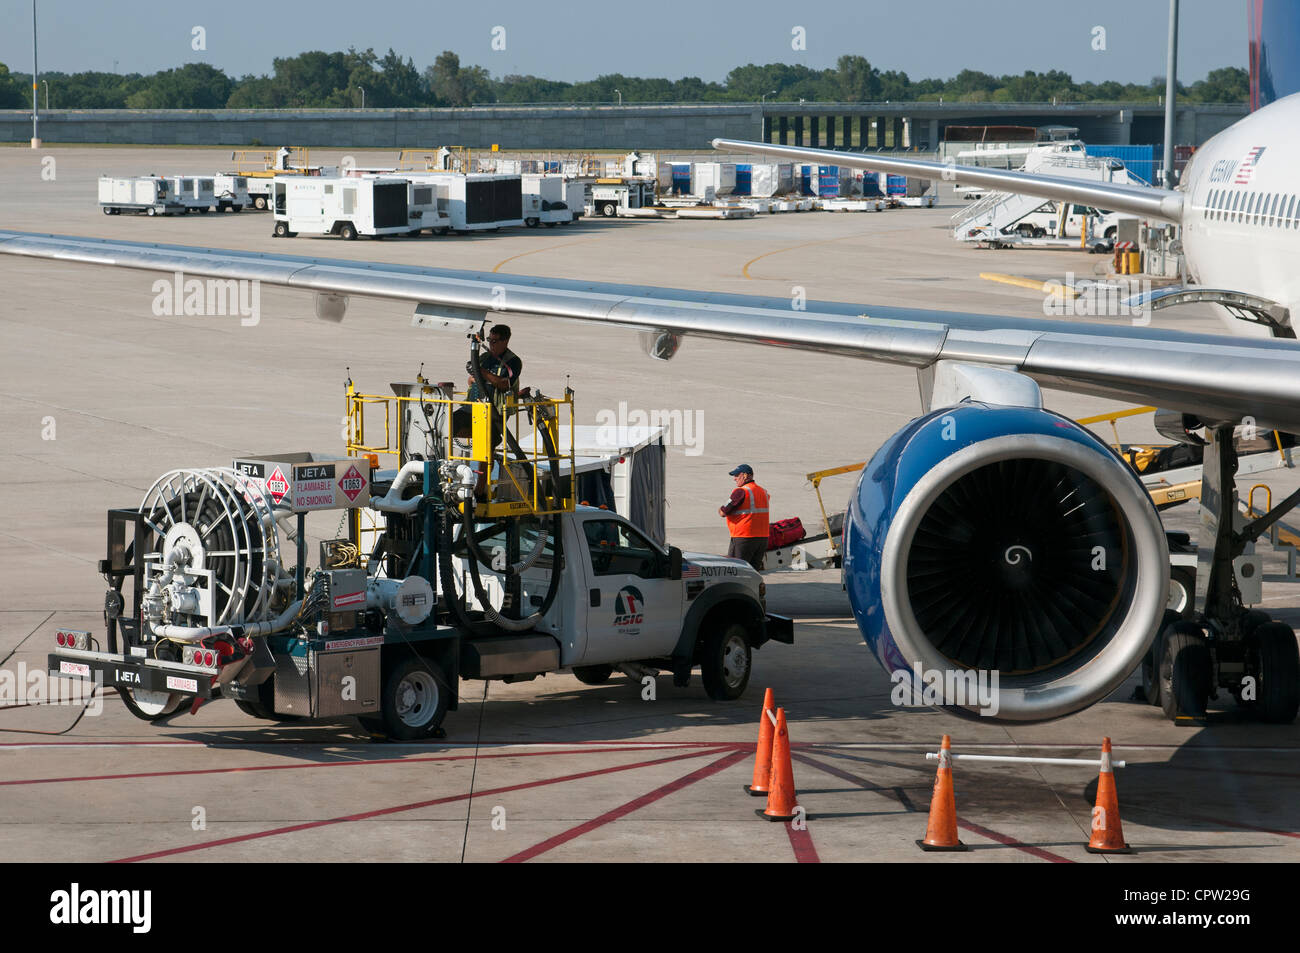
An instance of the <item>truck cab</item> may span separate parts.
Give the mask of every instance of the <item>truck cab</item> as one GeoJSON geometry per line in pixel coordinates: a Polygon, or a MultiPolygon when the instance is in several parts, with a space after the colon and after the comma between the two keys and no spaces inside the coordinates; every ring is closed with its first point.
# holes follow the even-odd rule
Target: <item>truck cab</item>
{"type": "MultiPolygon", "coordinates": [[[[604,681],[616,667],[671,671],[677,684],[685,684],[693,667],[699,664],[709,697],[727,701],[740,696],[748,683],[752,650],[771,640],[793,642],[790,620],[765,613],[765,583],[745,561],[718,555],[688,553],[656,543],[645,532],[614,511],[582,505],[560,518],[564,554],[559,594],[533,631],[550,634],[559,644],[558,666],[572,669],[583,681],[604,681]]],[[[522,599],[526,610],[541,604],[554,568],[554,541],[548,541],[542,554],[522,576],[522,599]]],[[[500,602],[506,594],[501,573],[481,573],[488,602],[500,602]]],[[[504,529],[479,541],[480,551],[505,556],[507,542],[504,529]]],[[[465,565],[460,566],[458,589],[473,599],[465,565]]],[[[530,551],[536,541],[536,529],[519,540],[519,550],[530,551]]],[[[470,558],[462,546],[460,563],[470,558]]]]}

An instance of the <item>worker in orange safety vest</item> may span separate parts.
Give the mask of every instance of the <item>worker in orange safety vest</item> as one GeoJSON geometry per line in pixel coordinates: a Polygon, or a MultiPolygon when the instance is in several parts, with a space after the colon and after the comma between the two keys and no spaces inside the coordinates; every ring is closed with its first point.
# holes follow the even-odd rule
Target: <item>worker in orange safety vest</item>
{"type": "Polygon", "coordinates": [[[731,536],[728,556],[743,559],[757,570],[762,571],[769,538],[769,496],[766,490],[754,481],[752,467],[742,463],[730,472],[736,487],[727,503],[719,508],[719,515],[725,519],[731,536]]]}

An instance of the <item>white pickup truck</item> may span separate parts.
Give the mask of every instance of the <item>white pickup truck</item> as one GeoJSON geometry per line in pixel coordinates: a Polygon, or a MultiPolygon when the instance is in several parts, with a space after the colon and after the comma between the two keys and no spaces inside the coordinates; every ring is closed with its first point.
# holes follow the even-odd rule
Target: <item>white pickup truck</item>
{"type": "MultiPolygon", "coordinates": [[[[608,679],[616,669],[631,673],[672,672],[678,685],[686,685],[693,666],[700,666],[705,691],[716,700],[731,700],[743,694],[751,672],[751,650],[770,640],[793,643],[792,621],[765,612],[766,586],[759,573],[742,560],[661,547],[625,518],[608,510],[583,506],[559,518],[563,539],[563,576],[556,598],[532,631],[553,638],[559,649],[551,668],[571,668],[580,681],[595,685],[608,679]]],[[[554,539],[550,539],[536,562],[522,574],[522,596],[525,612],[543,603],[554,561],[554,539]]],[[[477,538],[480,552],[490,557],[505,552],[505,529],[477,538]]],[[[502,574],[479,571],[488,602],[500,602],[504,594],[502,574]]],[[[459,592],[468,592],[475,605],[464,543],[456,547],[459,592]]],[[[524,531],[520,551],[532,551],[537,534],[524,531]]]]}

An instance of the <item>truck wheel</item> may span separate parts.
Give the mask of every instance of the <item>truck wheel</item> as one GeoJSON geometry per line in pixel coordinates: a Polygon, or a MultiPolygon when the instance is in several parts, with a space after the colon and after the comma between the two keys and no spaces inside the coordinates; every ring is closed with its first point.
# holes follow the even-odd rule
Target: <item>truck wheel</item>
{"type": "Polygon", "coordinates": [[[340,227],[339,234],[341,238],[348,241],[354,240],[358,237],[356,229],[351,222],[345,222],[340,227]]]}
{"type": "Polygon", "coordinates": [[[525,218],[525,225],[530,228],[536,228],[540,225],[540,220],[535,217],[525,218]]]}
{"type": "Polygon", "coordinates": [[[591,685],[599,685],[607,683],[613,672],[613,665],[574,666],[572,670],[575,677],[584,684],[591,685]]]}
{"type": "Polygon", "coordinates": [[[117,690],[127,709],[136,717],[146,721],[155,722],[172,714],[179,708],[184,699],[183,695],[176,692],[172,693],[139,689],[130,689],[118,686],[117,690]]]}
{"type": "Polygon", "coordinates": [[[719,628],[705,637],[701,659],[702,678],[705,689],[710,698],[716,701],[729,701],[740,697],[744,692],[749,680],[751,668],[751,651],[745,627],[741,623],[734,622],[719,628]]]}
{"type": "Polygon", "coordinates": [[[105,205],[102,209],[104,215],[112,215],[112,209],[105,205]]]}
{"type": "Polygon", "coordinates": [[[1259,683],[1257,687],[1255,708],[1261,720],[1271,723],[1288,724],[1294,720],[1300,705],[1300,653],[1293,630],[1283,623],[1269,622],[1259,626],[1252,635],[1257,647],[1259,666],[1259,683]]]}
{"type": "Polygon", "coordinates": [[[156,216],[157,212],[155,208],[151,206],[146,211],[146,216],[152,217],[156,216]]]}
{"type": "Polygon", "coordinates": [[[617,206],[613,203],[606,203],[601,208],[601,214],[605,217],[615,217],[617,213],[617,206]]]}
{"type": "Polygon", "coordinates": [[[1183,618],[1189,618],[1193,612],[1196,574],[1195,570],[1184,567],[1172,567],[1170,574],[1169,591],[1167,609],[1173,611],[1183,618]]]}
{"type": "Polygon", "coordinates": [[[258,702],[240,700],[236,700],[235,705],[239,710],[252,717],[263,720],[270,720],[276,717],[262,705],[258,702]]]}
{"type": "Polygon", "coordinates": [[[1161,706],[1165,716],[1174,721],[1179,715],[1199,718],[1205,715],[1207,702],[1212,686],[1210,654],[1203,635],[1198,627],[1191,623],[1178,622],[1167,631],[1159,671],[1161,706]]]}
{"type": "Polygon", "coordinates": [[[449,699],[446,678],[438,665],[432,661],[421,657],[407,657],[395,666],[387,678],[382,701],[382,711],[384,726],[390,738],[402,741],[416,740],[427,736],[439,728],[447,710],[449,699]]]}
{"type": "Polygon", "coordinates": [[[283,221],[276,221],[273,232],[274,237],[288,237],[289,233],[287,222],[283,221]]]}
{"type": "Polygon", "coordinates": [[[267,208],[267,202],[265,197],[259,196],[253,200],[254,207],[259,210],[263,210],[267,208]]]}

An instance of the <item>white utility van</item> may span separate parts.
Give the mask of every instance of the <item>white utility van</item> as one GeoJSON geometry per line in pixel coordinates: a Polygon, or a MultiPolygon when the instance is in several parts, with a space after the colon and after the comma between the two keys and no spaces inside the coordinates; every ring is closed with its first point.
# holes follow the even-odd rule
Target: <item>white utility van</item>
{"type": "Polygon", "coordinates": [[[186,208],[174,196],[169,181],[163,177],[149,176],[120,178],[104,176],[99,178],[98,187],[99,202],[105,215],[119,214],[124,211],[146,214],[150,216],[176,214],[185,214],[186,208]]]}
{"type": "Polygon", "coordinates": [[[363,235],[379,238],[410,233],[413,228],[410,217],[410,183],[406,178],[373,176],[349,177],[285,176],[273,180],[273,211],[275,222],[273,233],[274,237],[294,237],[299,234],[318,235],[337,235],[348,241],[363,235]]]}
{"type": "Polygon", "coordinates": [[[521,176],[524,224],[534,229],[541,223],[553,228],[556,224],[569,224],[574,218],[567,203],[564,177],[559,174],[525,174],[521,176]]]}

